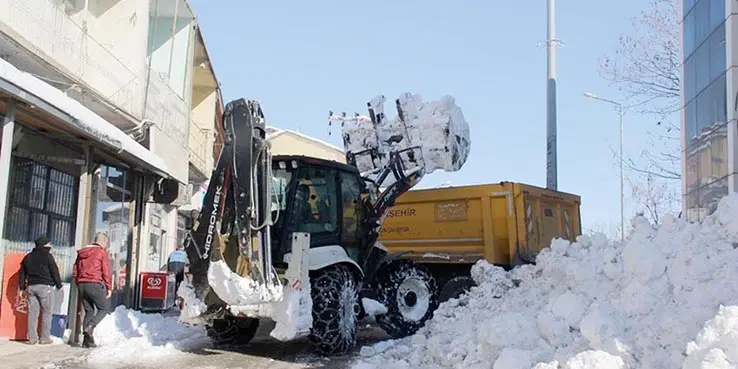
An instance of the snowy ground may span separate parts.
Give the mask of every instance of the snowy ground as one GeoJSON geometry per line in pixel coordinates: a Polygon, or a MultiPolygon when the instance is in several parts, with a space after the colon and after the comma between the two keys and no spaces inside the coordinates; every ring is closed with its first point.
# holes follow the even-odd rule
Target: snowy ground
{"type": "MultiPolygon", "coordinates": [[[[310,344],[305,340],[286,343],[279,342],[268,336],[275,325],[264,320],[255,339],[247,346],[216,348],[211,345],[202,328],[184,325],[178,323],[176,314],[145,314],[120,307],[105,319],[95,332],[99,347],[91,350],[71,347],[63,344],[55,359],[46,348],[36,346],[29,350],[25,345],[18,343],[25,351],[22,356],[13,355],[17,360],[12,362],[15,368],[74,369],[133,369],[188,368],[213,369],[222,368],[246,368],[250,369],[347,368],[356,358],[358,351],[353,355],[328,359],[315,354],[310,344]],[[48,351],[50,355],[39,355],[48,351]],[[32,359],[36,355],[38,361],[32,359]]],[[[359,345],[370,345],[387,338],[379,328],[365,325],[360,332],[359,345]]]]}
{"type": "Polygon", "coordinates": [[[520,267],[510,272],[482,263],[473,267],[473,276],[480,284],[467,295],[441,305],[434,318],[414,336],[395,341],[382,341],[385,337],[377,328],[361,329],[360,354],[328,360],[315,355],[307,341],[280,343],[268,337],[272,325],[263,325],[256,339],[245,347],[218,350],[211,347],[202,328],[182,325],[175,316],[134,312],[121,308],[105,319],[96,333],[100,347],[93,350],[81,350],[73,357],[47,364],[44,368],[238,368],[310,368],[314,367],[368,369],[422,368],[563,369],[721,369],[738,368],[738,194],[723,199],[717,212],[699,224],[688,224],[678,219],[665,217],[657,230],[642,218],[634,219],[634,231],[624,243],[614,243],[601,236],[582,236],[574,243],[558,241],[540,254],[537,265],[520,267]]]}
{"type": "Polygon", "coordinates": [[[414,336],[398,341],[387,341],[362,349],[362,358],[353,369],[437,368],[550,369],[677,369],[725,369],[738,367],[738,194],[723,199],[717,212],[699,224],[690,224],[675,218],[664,218],[658,230],[641,218],[634,219],[634,231],[624,243],[613,243],[600,236],[581,236],[575,244],[559,240],[539,255],[537,266],[526,266],[509,272],[482,262],[473,268],[473,276],[480,285],[465,296],[442,305],[428,324],[414,336]]]}

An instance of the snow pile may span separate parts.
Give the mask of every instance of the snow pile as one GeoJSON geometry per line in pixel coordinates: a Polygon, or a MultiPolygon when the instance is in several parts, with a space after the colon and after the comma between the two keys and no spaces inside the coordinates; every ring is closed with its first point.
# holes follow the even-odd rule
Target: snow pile
{"type": "Polygon", "coordinates": [[[194,288],[189,280],[185,279],[180,284],[180,286],[176,295],[182,299],[182,308],[178,319],[181,323],[194,324],[199,324],[204,323],[200,317],[207,309],[207,305],[201,300],[196,297],[194,288]]]}
{"type": "Polygon", "coordinates": [[[704,327],[697,336],[696,340],[689,343],[686,348],[687,357],[683,366],[684,369],[721,368],[734,368],[738,367],[738,306],[721,306],[716,317],[707,322],[704,327]]]}
{"type": "Polygon", "coordinates": [[[231,270],[225,261],[221,259],[210,264],[208,271],[208,283],[213,290],[223,302],[230,305],[241,306],[255,304],[272,301],[280,301],[283,296],[282,286],[280,285],[273,287],[265,285],[260,285],[250,278],[241,276],[231,270]]]}
{"type": "Polygon", "coordinates": [[[414,336],[363,350],[364,357],[354,368],[404,368],[583,369],[587,368],[612,369],[698,369],[738,368],[738,303],[738,194],[722,199],[717,212],[699,224],[689,224],[680,219],[665,216],[657,230],[641,217],[633,219],[634,230],[625,243],[611,243],[603,236],[580,236],[574,244],[559,239],[539,254],[537,266],[528,265],[509,271],[481,262],[474,266],[471,273],[478,284],[469,294],[442,304],[431,321],[414,336]]]}
{"type": "Polygon", "coordinates": [[[361,298],[361,302],[365,312],[368,316],[372,317],[385,314],[388,312],[388,308],[381,303],[375,300],[368,298],[361,298]]]}
{"type": "Polygon", "coordinates": [[[166,360],[169,356],[181,355],[183,351],[209,346],[209,341],[206,335],[205,328],[180,324],[175,316],[164,316],[160,314],[147,314],[127,309],[120,305],[116,310],[102,321],[95,330],[94,335],[98,348],[91,351],[87,359],[88,364],[99,365],[108,368],[126,367],[150,363],[154,360],[166,360]]]}
{"type": "MultiPolygon", "coordinates": [[[[404,93],[395,101],[401,115],[393,120],[385,120],[384,107],[385,97],[380,95],[368,102],[377,120],[376,128],[370,117],[357,117],[350,121],[346,121],[343,126],[343,138],[345,150],[349,153],[356,154],[356,165],[360,172],[370,177],[377,174],[375,170],[386,165],[390,158],[389,154],[420,145],[420,152],[416,149],[401,153],[406,168],[423,170],[428,174],[439,169],[447,171],[458,171],[466,162],[470,149],[469,127],[460,108],[456,105],[452,96],[445,96],[438,100],[424,103],[420,95],[408,93],[404,93]],[[368,150],[372,150],[380,155],[372,156],[368,150]]],[[[387,178],[390,182],[395,179],[387,178]]]]}

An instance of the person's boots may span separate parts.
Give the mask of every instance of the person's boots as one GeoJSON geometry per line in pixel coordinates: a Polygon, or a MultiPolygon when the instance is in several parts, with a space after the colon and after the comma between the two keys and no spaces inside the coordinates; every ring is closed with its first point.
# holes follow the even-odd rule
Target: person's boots
{"type": "Polygon", "coordinates": [[[92,326],[88,326],[90,327],[85,328],[83,334],[83,339],[82,346],[86,348],[93,348],[97,347],[94,341],[93,335],[94,327],[92,326]]]}

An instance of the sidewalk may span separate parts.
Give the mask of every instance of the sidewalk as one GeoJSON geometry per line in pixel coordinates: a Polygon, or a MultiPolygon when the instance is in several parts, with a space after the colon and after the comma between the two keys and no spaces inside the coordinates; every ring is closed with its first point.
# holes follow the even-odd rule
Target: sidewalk
{"type": "Polygon", "coordinates": [[[57,343],[50,345],[28,345],[23,342],[11,341],[0,341],[0,367],[23,369],[47,369],[58,368],[49,363],[58,362],[77,357],[83,355],[87,350],[80,348],[73,347],[65,343],[57,343]]]}

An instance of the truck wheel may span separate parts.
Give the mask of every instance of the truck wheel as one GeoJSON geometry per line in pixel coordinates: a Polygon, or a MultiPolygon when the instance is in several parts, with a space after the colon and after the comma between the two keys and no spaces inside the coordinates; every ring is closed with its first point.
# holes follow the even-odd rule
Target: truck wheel
{"type": "Polygon", "coordinates": [[[325,355],[339,355],[348,353],[355,347],[358,324],[358,316],[360,312],[358,289],[355,275],[347,266],[338,264],[315,271],[311,277],[311,295],[313,302],[313,309],[312,313],[313,323],[309,338],[319,352],[325,355]]]}
{"type": "Polygon", "coordinates": [[[249,343],[254,337],[259,326],[259,320],[254,318],[228,316],[230,317],[213,320],[212,324],[206,327],[207,334],[215,345],[244,345],[249,343]]]}
{"type": "Polygon", "coordinates": [[[446,282],[440,292],[439,299],[441,303],[445,302],[451,299],[457,298],[466,293],[469,292],[472,287],[476,286],[475,282],[471,277],[465,276],[461,276],[453,278],[446,282]]]}
{"type": "Polygon", "coordinates": [[[377,282],[378,296],[388,309],[387,313],[376,317],[377,324],[388,334],[395,339],[408,336],[417,332],[433,314],[438,305],[438,288],[436,280],[426,268],[407,260],[393,262],[378,272],[377,282]]]}

